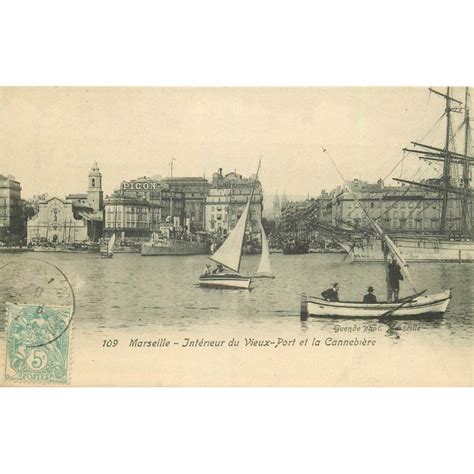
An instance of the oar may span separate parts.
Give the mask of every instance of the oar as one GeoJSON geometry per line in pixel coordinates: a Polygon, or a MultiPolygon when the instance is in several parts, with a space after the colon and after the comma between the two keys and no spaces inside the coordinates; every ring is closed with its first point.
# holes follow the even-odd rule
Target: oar
{"type": "Polygon", "coordinates": [[[411,302],[417,298],[418,297],[424,294],[427,290],[426,289],[422,291],[411,296],[404,298],[400,304],[394,308],[391,309],[386,312],[379,317],[379,319],[381,319],[386,318],[405,305],[411,302]]]}

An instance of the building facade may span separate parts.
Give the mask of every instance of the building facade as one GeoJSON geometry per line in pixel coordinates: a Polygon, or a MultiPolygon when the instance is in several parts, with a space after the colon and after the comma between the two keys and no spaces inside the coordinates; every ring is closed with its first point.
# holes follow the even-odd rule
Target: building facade
{"type": "Polygon", "coordinates": [[[205,230],[205,213],[206,201],[211,184],[205,178],[199,177],[174,177],[172,178],[164,178],[163,183],[167,185],[171,191],[182,193],[184,198],[184,213],[185,225],[192,232],[205,230]]]}
{"type": "Polygon", "coordinates": [[[148,240],[154,232],[159,231],[161,227],[165,225],[180,228],[185,225],[185,206],[184,193],[171,188],[158,177],[144,177],[129,181],[121,182],[120,188],[105,199],[105,237],[109,237],[112,233],[117,233],[121,240],[148,240]]]}
{"type": "MultiPolygon", "coordinates": [[[[385,231],[398,234],[411,233],[436,234],[440,228],[442,204],[442,194],[437,191],[428,190],[413,186],[385,186],[382,180],[374,184],[354,179],[349,185],[357,197],[357,202],[352,195],[345,190],[338,188],[330,193],[322,193],[318,199],[320,203],[321,222],[326,222],[330,220],[333,225],[347,229],[361,227],[365,229],[370,227],[367,215],[376,220],[385,231]]],[[[455,234],[461,231],[461,200],[453,196],[449,199],[447,216],[449,233],[455,234]]]]}
{"type": "Polygon", "coordinates": [[[213,175],[212,184],[208,192],[205,209],[205,229],[210,233],[214,233],[221,234],[224,238],[233,229],[243,212],[254,186],[254,194],[250,209],[249,222],[247,228],[251,235],[251,239],[260,240],[260,223],[262,218],[263,204],[263,195],[261,185],[259,181],[255,181],[256,177],[255,174],[249,178],[244,178],[235,172],[232,172],[225,175],[222,174],[222,169],[213,175]]]}
{"type": "Polygon", "coordinates": [[[104,208],[104,200],[102,186],[102,175],[96,161],[90,171],[88,177],[87,204],[96,212],[102,212],[104,208]]]}
{"type": "Polygon", "coordinates": [[[94,226],[92,219],[87,219],[84,215],[92,215],[92,208],[82,204],[76,204],[71,201],[63,200],[53,197],[38,203],[38,211],[33,217],[28,220],[27,229],[27,240],[29,244],[54,243],[65,243],[70,244],[83,243],[94,240],[94,226]]]}
{"type": "Polygon", "coordinates": [[[50,198],[46,195],[34,197],[30,203],[36,214],[28,219],[27,227],[27,241],[32,244],[45,242],[74,244],[75,243],[96,242],[103,236],[104,218],[104,207],[102,185],[102,177],[98,165],[94,163],[88,175],[88,193],[76,193],[67,195],[65,200],[55,197],[50,198]]]}
{"type": "Polygon", "coordinates": [[[20,182],[16,181],[13,176],[6,176],[0,175],[0,241],[8,243],[23,236],[24,228],[23,209],[21,197],[21,187],[20,182]]]}

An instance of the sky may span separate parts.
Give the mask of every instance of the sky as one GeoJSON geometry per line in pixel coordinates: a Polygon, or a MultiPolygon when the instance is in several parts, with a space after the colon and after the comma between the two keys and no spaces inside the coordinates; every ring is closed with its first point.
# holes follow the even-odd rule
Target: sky
{"type": "MultiPolygon", "coordinates": [[[[40,193],[62,197],[70,193],[87,191],[87,174],[96,160],[103,175],[103,191],[108,195],[124,180],[153,175],[170,176],[169,162],[174,158],[174,176],[210,176],[221,166],[225,173],[234,170],[246,176],[255,173],[259,157],[262,157],[261,182],[267,194],[284,193],[294,196],[317,196],[322,189],[329,190],[341,185],[341,179],[320,146],[326,148],[346,179],[359,178],[372,182],[385,177],[402,157],[402,149],[413,140],[420,140],[443,113],[445,103],[426,88],[407,87],[403,88],[321,88],[154,88],[121,87],[111,88],[89,87],[0,87],[0,173],[13,175],[21,182],[24,199],[40,193]]],[[[393,175],[409,178],[432,172],[412,154],[393,175]]],[[[443,128],[440,124],[427,138],[427,142],[440,147],[443,142],[443,128]]],[[[460,99],[463,91],[459,89],[454,92],[460,99]]]]}

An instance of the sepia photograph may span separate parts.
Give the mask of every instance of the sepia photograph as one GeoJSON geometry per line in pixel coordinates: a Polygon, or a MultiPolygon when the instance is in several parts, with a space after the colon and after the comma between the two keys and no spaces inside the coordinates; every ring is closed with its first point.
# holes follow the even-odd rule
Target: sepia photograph
{"type": "Polygon", "coordinates": [[[469,473],[472,432],[474,239],[472,205],[473,124],[471,6],[455,0],[438,8],[413,1],[384,2],[235,1],[95,1],[25,0],[1,5],[0,154],[0,384],[2,472],[65,473],[195,472],[218,473],[272,472],[469,473]]]}
{"type": "Polygon", "coordinates": [[[471,386],[472,382],[472,280],[474,264],[471,115],[470,87],[1,87],[0,92],[2,169],[0,179],[0,280],[2,385],[151,386],[471,386]]]}

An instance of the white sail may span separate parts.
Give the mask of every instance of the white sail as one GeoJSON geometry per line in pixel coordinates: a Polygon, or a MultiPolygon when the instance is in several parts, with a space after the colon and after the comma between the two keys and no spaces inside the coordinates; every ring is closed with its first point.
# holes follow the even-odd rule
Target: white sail
{"type": "Polygon", "coordinates": [[[115,232],[110,238],[108,242],[107,249],[107,253],[109,254],[113,254],[113,250],[116,238],[115,232]]]}
{"type": "MultiPolygon", "coordinates": [[[[352,190],[349,184],[339,170],[335,162],[329,157],[343,181],[347,190],[353,197],[359,207],[365,214],[372,227],[385,242],[390,251],[400,267],[401,271],[410,283],[414,291],[417,292],[415,285],[408,268],[408,264],[394,242],[387,236],[383,230],[368,213],[360,202],[356,195],[352,190]]],[[[327,151],[323,147],[323,151],[327,153],[327,151]]]]}
{"type": "Polygon", "coordinates": [[[390,250],[394,258],[397,262],[400,267],[401,271],[410,283],[414,291],[416,292],[416,288],[408,268],[408,264],[396,245],[386,234],[382,234],[384,240],[387,246],[390,250]]]}
{"type": "Polygon", "coordinates": [[[219,249],[209,258],[225,266],[234,271],[239,272],[241,258],[242,248],[250,206],[251,199],[249,199],[243,213],[239,219],[236,225],[219,249]]]}
{"type": "Polygon", "coordinates": [[[268,243],[265,232],[263,227],[262,222],[260,222],[261,232],[262,245],[262,249],[260,261],[259,266],[257,272],[257,276],[273,277],[273,275],[270,264],[270,255],[268,243]]]}
{"type": "Polygon", "coordinates": [[[399,265],[402,272],[409,282],[415,292],[417,291],[413,280],[409,271],[408,264],[398,248],[388,235],[387,235],[374,219],[367,213],[359,202],[356,196],[346,182],[346,187],[353,195],[360,208],[363,209],[369,222],[373,228],[385,242],[393,257],[399,265]]]}

